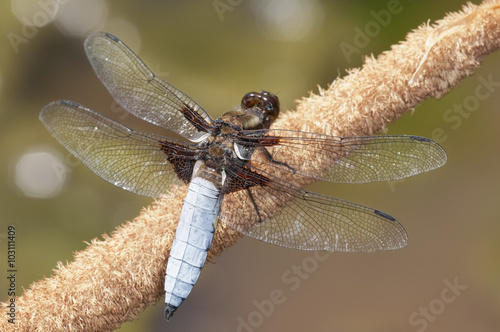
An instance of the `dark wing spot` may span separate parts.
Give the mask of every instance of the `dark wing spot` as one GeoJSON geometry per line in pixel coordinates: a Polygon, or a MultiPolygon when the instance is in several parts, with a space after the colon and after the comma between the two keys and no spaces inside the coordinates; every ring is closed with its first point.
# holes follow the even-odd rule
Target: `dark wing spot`
{"type": "Polygon", "coordinates": [[[118,38],[113,35],[109,33],[105,33],[106,37],[107,37],[112,40],[116,42],[120,42],[120,40],[118,38]]]}
{"type": "Polygon", "coordinates": [[[71,107],[79,108],[83,107],[81,105],[77,103],[72,101],[62,100],[61,99],[60,103],[63,104],[67,105],[71,107]]]}
{"type": "Polygon", "coordinates": [[[396,219],[389,215],[379,210],[376,210],[375,208],[374,213],[376,214],[391,221],[396,221],[396,219]]]}
{"type": "Polygon", "coordinates": [[[433,141],[427,138],[418,136],[410,136],[410,139],[418,141],[427,142],[433,142],[433,141]]]}

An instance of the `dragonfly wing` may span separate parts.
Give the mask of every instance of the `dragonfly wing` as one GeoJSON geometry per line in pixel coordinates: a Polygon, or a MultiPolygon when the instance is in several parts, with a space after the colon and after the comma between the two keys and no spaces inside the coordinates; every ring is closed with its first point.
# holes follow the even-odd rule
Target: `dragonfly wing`
{"type": "Polygon", "coordinates": [[[407,242],[407,236],[406,232],[399,222],[385,213],[375,209],[338,199],[310,192],[273,177],[267,174],[268,182],[262,186],[251,186],[246,189],[226,194],[223,201],[220,220],[232,228],[250,237],[280,246],[304,250],[321,250],[347,252],[369,252],[383,250],[397,249],[405,246],[407,242]]]}
{"type": "Polygon", "coordinates": [[[426,138],[415,136],[384,136],[380,135],[356,137],[338,137],[306,132],[272,129],[268,131],[248,131],[238,143],[256,151],[252,160],[254,166],[261,168],[271,173],[276,173],[271,168],[279,168],[279,172],[285,171],[291,173],[316,179],[338,183],[360,183],[396,180],[419,174],[440,167],[446,163],[447,157],[445,150],[437,143],[426,138]],[[272,162],[264,156],[262,145],[272,158],[272,162]]]}
{"type": "Polygon", "coordinates": [[[159,78],[140,60],[138,56],[119,39],[108,33],[99,32],[91,35],[85,40],[85,49],[88,57],[97,75],[117,102],[130,113],[144,120],[177,133],[192,141],[198,141],[207,135],[206,130],[211,127],[212,119],[195,101],[171,85],[159,78]]]}
{"type": "Polygon", "coordinates": [[[195,161],[194,156],[195,146],[161,136],[133,130],[92,110],[73,102],[65,101],[56,101],[45,106],[40,113],[40,119],[54,137],[69,151],[103,179],[117,186],[134,193],[152,197],[161,197],[168,194],[171,185],[186,184],[190,179],[195,161]]]}

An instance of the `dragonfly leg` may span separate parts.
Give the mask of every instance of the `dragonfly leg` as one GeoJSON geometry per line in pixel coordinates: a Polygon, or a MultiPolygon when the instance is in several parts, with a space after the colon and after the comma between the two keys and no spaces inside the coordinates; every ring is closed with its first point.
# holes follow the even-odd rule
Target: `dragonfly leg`
{"type": "Polygon", "coordinates": [[[263,151],[264,157],[270,162],[274,164],[275,164],[287,167],[294,175],[296,172],[296,170],[292,167],[287,164],[287,163],[275,160],[272,156],[267,149],[264,148],[263,151]]]}
{"type": "Polygon", "coordinates": [[[246,188],[246,190],[248,194],[253,205],[259,220],[257,221],[260,223],[264,221],[261,217],[259,211],[258,207],[256,203],[252,193],[251,194],[250,188],[246,188]]]}

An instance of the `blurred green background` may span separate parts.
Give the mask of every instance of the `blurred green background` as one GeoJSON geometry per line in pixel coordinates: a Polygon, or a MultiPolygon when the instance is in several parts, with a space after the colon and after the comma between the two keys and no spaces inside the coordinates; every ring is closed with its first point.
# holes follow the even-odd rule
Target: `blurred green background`
{"type": "MultiPolygon", "coordinates": [[[[194,1],[14,0],[0,2],[0,155],[0,215],[1,267],[6,272],[6,226],[15,224],[17,235],[18,292],[45,276],[50,276],[57,261],[71,261],[74,252],[86,248],[86,242],[133,218],[153,200],[137,196],[106,183],[83,166],[53,139],[37,118],[41,107],[56,99],[74,100],[133,127],[142,127],[116,105],[95,76],[82,50],[84,37],[97,29],[113,33],[131,47],[157,74],[193,98],[216,118],[237,104],[246,91],[265,89],[278,93],[283,109],[295,109],[294,101],[346,74],[345,69],[360,66],[364,55],[378,55],[422,23],[439,19],[447,12],[459,10],[465,1],[400,0],[398,9],[357,52],[346,57],[340,43],[354,44],[356,31],[376,22],[374,15],[397,1],[328,1],[324,0],[194,1]]],[[[446,136],[439,141],[448,152],[449,162],[441,169],[400,182],[359,185],[316,184],[311,190],[381,209],[397,218],[409,232],[409,245],[402,250],[369,254],[333,254],[321,261],[312,253],[280,248],[245,238],[206,267],[192,293],[168,324],[163,321],[163,301],[141,313],[136,321],[123,324],[121,331],[439,331],[500,331],[500,236],[499,117],[500,96],[496,91],[453,121],[446,116],[456,106],[473,99],[482,77],[500,83],[500,52],[487,57],[480,69],[441,100],[428,100],[387,128],[389,134],[412,134],[434,138],[438,127],[446,136]],[[271,308],[265,306],[275,289],[283,293],[282,302],[271,308]]],[[[6,278],[2,276],[0,300],[7,300],[6,278]]]]}

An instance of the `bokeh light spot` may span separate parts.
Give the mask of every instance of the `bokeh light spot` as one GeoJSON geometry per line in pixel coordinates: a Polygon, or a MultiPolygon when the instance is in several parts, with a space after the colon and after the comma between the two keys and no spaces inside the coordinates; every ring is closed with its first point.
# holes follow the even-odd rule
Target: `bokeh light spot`
{"type": "Polygon", "coordinates": [[[13,13],[18,20],[23,24],[28,26],[32,26],[41,27],[46,25],[52,21],[56,15],[58,11],[61,6],[60,3],[62,1],[54,0],[48,0],[44,1],[36,0],[11,0],[11,8],[13,13]]]}
{"type": "Polygon", "coordinates": [[[57,154],[50,151],[36,151],[25,153],[20,157],[15,166],[15,183],[24,195],[35,198],[48,198],[53,197],[60,193],[66,181],[67,174],[62,160],[57,154]]]}
{"type": "Polygon", "coordinates": [[[56,18],[56,25],[65,35],[72,36],[85,36],[102,28],[108,16],[108,6],[106,2],[102,0],[71,0],[60,8],[59,12],[56,18]]]}
{"type": "Polygon", "coordinates": [[[318,31],[322,24],[324,15],[323,9],[317,0],[260,0],[254,8],[254,13],[256,20],[257,27],[262,31],[267,38],[280,41],[289,41],[293,42],[303,40],[311,36],[318,31]]]}

